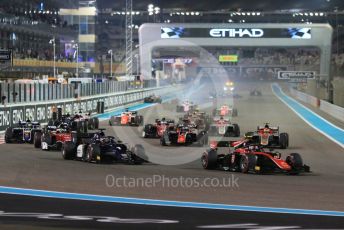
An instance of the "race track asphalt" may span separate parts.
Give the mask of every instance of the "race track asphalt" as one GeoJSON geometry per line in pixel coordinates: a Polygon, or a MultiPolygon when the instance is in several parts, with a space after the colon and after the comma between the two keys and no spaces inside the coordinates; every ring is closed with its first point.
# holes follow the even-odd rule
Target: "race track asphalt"
{"type": "MultiPolygon", "coordinates": [[[[265,83],[257,86],[247,83],[241,83],[239,93],[244,97],[234,100],[234,104],[240,115],[233,120],[239,124],[242,132],[255,130],[258,125],[268,122],[272,125],[279,126],[281,131],[290,133],[290,149],[279,151],[284,155],[291,152],[297,152],[302,155],[305,163],[311,167],[312,173],[297,176],[279,175],[257,175],[203,170],[199,158],[205,147],[161,147],[158,139],[142,139],[141,134],[142,127],[109,127],[106,120],[100,123],[107,128],[107,133],[111,135],[117,135],[126,143],[134,144],[139,143],[145,147],[146,152],[154,161],[173,165],[161,165],[150,163],[139,165],[111,164],[90,164],[77,161],[66,161],[62,159],[60,152],[53,151],[45,152],[26,144],[6,144],[0,145],[0,185],[7,186],[104,195],[186,201],[277,207],[344,211],[344,182],[343,178],[344,170],[344,150],[339,146],[309,126],[280,101],[272,92],[269,84],[265,83]],[[231,187],[219,186],[215,187],[197,186],[168,186],[158,183],[154,186],[139,186],[131,187],[109,186],[107,179],[112,178],[151,178],[155,176],[170,178],[196,178],[201,181],[207,178],[216,178],[220,181],[231,179],[237,181],[231,187]],[[253,87],[259,87],[264,92],[261,97],[249,96],[248,90],[253,87]]],[[[171,102],[139,111],[145,116],[145,122],[153,122],[155,118],[168,117],[175,118],[175,103],[171,102]]],[[[206,98],[208,93],[200,89],[191,99],[206,98]]]]}

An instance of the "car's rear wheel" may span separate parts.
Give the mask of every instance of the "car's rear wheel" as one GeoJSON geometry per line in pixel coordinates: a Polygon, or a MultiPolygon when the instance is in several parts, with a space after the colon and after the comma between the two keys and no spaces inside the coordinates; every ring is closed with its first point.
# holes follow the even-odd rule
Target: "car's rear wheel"
{"type": "Polygon", "coordinates": [[[287,133],[280,133],[279,138],[279,142],[280,148],[285,149],[288,147],[289,141],[289,137],[287,133]]]}
{"type": "Polygon", "coordinates": [[[93,117],[94,125],[94,129],[99,129],[99,118],[95,117],[94,119],[93,117]]]}
{"type": "Polygon", "coordinates": [[[41,146],[41,141],[42,133],[40,132],[35,132],[34,135],[33,140],[35,149],[36,148],[40,148],[41,146]]]}
{"type": "Polygon", "coordinates": [[[235,137],[239,137],[240,135],[240,128],[238,124],[233,124],[233,129],[234,135],[235,137]]]}
{"type": "Polygon", "coordinates": [[[4,139],[5,139],[5,143],[10,143],[12,142],[13,134],[13,129],[14,128],[10,127],[6,129],[4,139]]]}
{"type": "Polygon", "coordinates": [[[203,153],[201,159],[202,167],[209,170],[211,169],[215,169],[217,166],[217,160],[218,156],[217,155],[217,151],[213,149],[209,149],[211,150],[205,150],[207,151],[203,153]]]}
{"type": "Polygon", "coordinates": [[[63,159],[67,160],[71,160],[75,158],[76,148],[75,144],[73,142],[67,141],[63,144],[62,149],[62,155],[63,159]]]}
{"type": "Polygon", "coordinates": [[[90,118],[87,123],[88,123],[88,129],[93,130],[95,129],[95,126],[93,118],[90,118]]]}

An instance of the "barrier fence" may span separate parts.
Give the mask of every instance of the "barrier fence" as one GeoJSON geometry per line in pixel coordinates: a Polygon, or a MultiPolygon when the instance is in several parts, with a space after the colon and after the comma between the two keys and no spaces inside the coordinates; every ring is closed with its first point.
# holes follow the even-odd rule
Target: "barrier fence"
{"type": "Polygon", "coordinates": [[[21,83],[0,83],[0,94],[1,104],[23,103],[48,101],[68,99],[103,94],[120,92],[124,92],[130,90],[144,88],[151,88],[156,86],[155,80],[145,80],[143,81],[120,81],[122,82],[114,81],[109,81],[97,83],[95,82],[91,83],[73,84],[62,84],[54,83],[56,84],[31,83],[27,84],[21,83]]]}
{"type": "Polygon", "coordinates": [[[301,101],[311,105],[318,108],[322,111],[335,118],[341,121],[342,122],[344,122],[344,108],[330,103],[324,100],[319,100],[319,99],[315,97],[299,91],[291,88],[290,91],[291,95],[297,99],[301,101]]]}
{"type": "Polygon", "coordinates": [[[46,102],[28,103],[24,105],[19,105],[13,104],[9,106],[0,108],[0,131],[4,131],[8,127],[21,121],[29,119],[43,123],[47,122],[51,118],[53,109],[56,108],[62,108],[63,113],[73,114],[80,111],[93,113],[97,111],[97,102],[104,102],[104,106],[105,110],[113,109],[131,103],[142,101],[146,97],[152,94],[165,95],[181,90],[179,86],[166,86],[166,87],[139,89],[125,92],[113,93],[83,98],[81,99],[73,99],[61,100],[46,102]]]}

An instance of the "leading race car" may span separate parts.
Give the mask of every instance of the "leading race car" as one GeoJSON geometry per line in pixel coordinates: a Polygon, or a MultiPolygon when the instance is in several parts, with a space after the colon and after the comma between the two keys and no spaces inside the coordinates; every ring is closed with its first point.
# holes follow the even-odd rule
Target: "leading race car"
{"type": "Polygon", "coordinates": [[[112,126],[139,126],[143,124],[143,117],[142,115],[138,115],[137,111],[129,111],[127,108],[126,111],[122,112],[121,115],[117,115],[113,116],[109,119],[109,125],[112,126]]]}
{"type": "Polygon", "coordinates": [[[177,105],[176,110],[176,112],[192,112],[197,109],[197,107],[193,102],[186,100],[187,101],[183,101],[180,105],[177,105]]]}
{"type": "Polygon", "coordinates": [[[166,130],[170,130],[174,128],[175,124],[174,120],[170,119],[162,118],[161,120],[157,119],[156,120],[154,124],[146,124],[142,132],[142,137],[147,138],[159,138],[163,135],[166,130]]]}
{"type": "Polygon", "coordinates": [[[223,116],[230,117],[230,116],[234,117],[238,116],[238,112],[236,108],[231,107],[228,105],[222,105],[220,108],[216,109],[213,110],[213,115],[214,117],[219,116],[223,116]]]}
{"type": "Polygon", "coordinates": [[[172,130],[166,130],[160,139],[160,143],[162,146],[175,145],[190,145],[194,143],[200,146],[204,146],[207,142],[207,135],[206,131],[202,131],[198,132],[198,131],[194,125],[181,123],[181,124],[176,125],[172,130]]]}
{"type": "Polygon", "coordinates": [[[5,141],[5,143],[14,143],[12,142],[21,143],[33,143],[34,141],[34,136],[36,132],[41,132],[42,128],[39,122],[33,122],[29,120],[25,121],[19,121],[19,123],[15,126],[6,128],[4,137],[5,141]]]}
{"type": "Polygon", "coordinates": [[[249,141],[253,144],[259,144],[265,147],[277,148],[286,149],[289,145],[289,137],[288,133],[280,133],[279,131],[279,127],[271,127],[268,122],[263,126],[258,126],[256,131],[254,132],[249,132],[245,134],[245,138],[251,140],[249,141]]]}
{"type": "Polygon", "coordinates": [[[262,94],[261,90],[254,88],[256,89],[251,89],[250,92],[250,96],[262,96],[262,94]]]}
{"type": "Polygon", "coordinates": [[[119,140],[111,136],[105,136],[103,130],[105,129],[100,129],[99,133],[92,134],[88,137],[82,139],[82,140],[79,144],[72,141],[66,141],[63,146],[62,151],[62,155],[63,159],[68,160],[73,160],[73,159],[91,163],[92,162],[98,163],[107,162],[113,162],[133,164],[141,164],[145,161],[144,159],[145,155],[144,148],[140,145],[135,145],[134,147],[130,148],[124,144],[119,140]]]}
{"type": "Polygon", "coordinates": [[[162,98],[159,96],[157,96],[153,94],[154,95],[151,95],[147,97],[144,98],[144,103],[160,103],[161,105],[162,101],[162,98]]]}
{"type": "Polygon", "coordinates": [[[221,152],[216,148],[210,148],[203,153],[201,159],[202,165],[204,169],[219,169],[237,172],[248,173],[284,173],[294,175],[304,172],[310,172],[310,167],[304,164],[301,155],[297,153],[289,153],[285,159],[283,159],[281,153],[270,150],[269,151],[259,145],[251,144],[245,140],[235,141],[229,144],[235,149],[232,151],[226,146],[227,151],[221,152]]]}

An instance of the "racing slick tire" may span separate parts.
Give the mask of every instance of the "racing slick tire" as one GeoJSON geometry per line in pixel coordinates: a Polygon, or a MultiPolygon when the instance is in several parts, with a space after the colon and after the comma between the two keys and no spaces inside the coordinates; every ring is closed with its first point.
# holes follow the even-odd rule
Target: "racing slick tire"
{"type": "Polygon", "coordinates": [[[94,130],[95,129],[94,125],[94,121],[93,118],[90,118],[87,123],[88,125],[88,129],[90,130],[94,130]]]}
{"type": "Polygon", "coordinates": [[[218,157],[217,155],[217,151],[213,149],[208,149],[210,150],[207,150],[203,153],[201,158],[202,166],[205,169],[209,170],[217,168],[217,161],[218,157]]]}
{"type": "Polygon", "coordinates": [[[145,138],[147,138],[151,136],[150,133],[151,135],[151,130],[153,127],[153,125],[151,124],[146,124],[143,129],[142,133],[142,137],[145,138]]]}
{"type": "Polygon", "coordinates": [[[11,143],[13,138],[13,129],[12,127],[8,127],[5,132],[5,137],[4,135],[5,143],[11,143]]]}
{"type": "Polygon", "coordinates": [[[169,134],[168,133],[164,133],[161,137],[160,140],[160,144],[163,146],[168,146],[170,143],[169,138],[169,134]]]}
{"type": "Polygon", "coordinates": [[[279,144],[281,149],[286,149],[288,147],[289,143],[289,137],[287,133],[280,133],[279,138],[279,144]]]}
{"type": "Polygon", "coordinates": [[[136,118],[136,125],[139,126],[143,125],[144,121],[144,119],[142,115],[138,116],[136,118]]]}
{"type": "Polygon", "coordinates": [[[95,144],[90,144],[92,145],[89,145],[86,151],[86,156],[85,154],[84,160],[85,162],[89,162],[90,163],[95,160],[96,163],[101,163],[100,152],[100,148],[99,146],[95,144]]]}
{"type": "Polygon", "coordinates": [[[239,125],[235,123],[234,125],[233,123],[233,132],[235,137],[240,137],[240,129],[239,125]]]}
{"type": "Polygon", "coordinates": [[[42,132],[35,132],[33,138],[33,143],[35,148],[40,148],[41,146],[42,136],[42,132]]]}
{"type": "Polygon", "coordinates": [[[303,167],[303,160],[300,154],[298,153],[291,153],[290,155],[286,157],[286,161],[292,168],[292,173],[290,174],[298,174],[299,172],[303,167]]]}
{"type": "Polygon", "coordinates": [[[62,147],[62,156],[64,160],[71,160],[75,159],[76,152],[76,148],[75,143],[74,143],[71,141],[68,141],[64,142],[64,143],[62,147]]]}
{"type": "Polygon", "coordinates": [[[237,117],[238,115],[238,111],[235,107],[234,109],[233,107],[232,114],[233,117],[237,117]]]}
{"type": "Polygon", "coordinates": [[[257,159],[255,155],[249,154],[245,154],[241,156],[240,161],[240,171],[243,173],[248,173],[250,170],[255,168],[257,161],[257,159]]]}

